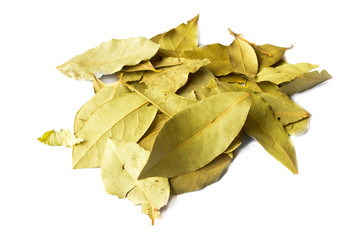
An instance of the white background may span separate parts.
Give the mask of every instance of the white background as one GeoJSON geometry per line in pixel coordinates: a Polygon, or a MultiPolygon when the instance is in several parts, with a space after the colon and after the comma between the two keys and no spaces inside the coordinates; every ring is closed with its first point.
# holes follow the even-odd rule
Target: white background
{"type": "Polygon", "coordinates": [[[359,25],[361,18],[357,1],[200,1],[66,1],[34,1],[2,1],[0,19],[1,28],[0,49],[1,72],[0,113],[1,168],[0,179],[0,239],[142,239],[197,239],[292,239],[361,239],[361,214],[360,99],[358,95],[360,88],[360,44],[359,25]],[[298,155],[299,175],[293,175],[277,161],[267,154],[257,142],[253,141],[243,147],[227,173],[221,181],[205,189],[173,198],[153,228],[148,217],[141,213],[141,208],[104,192],[99,169],[71,170],[71,149],[48,147],[36,141],[44,132],[53,129],[72,128],[75,113],[93,94],[91,82],[72,80],[61,74],[55,67],[82,52],[112,38],[147,37],[166,31],[192,18],[199,12],[200,44],[222,43],[227,45],[233,40],[226,28],[243,34],[249,40],[259,44],[270,43],[281,46],[295,46],[285,54],[290,63],[309,62],[318,64],[332,75],[333,79],[311,90],[295,96],[294,100],[312,114],[310,129],[304,136],[292,137],[298,155]]]}

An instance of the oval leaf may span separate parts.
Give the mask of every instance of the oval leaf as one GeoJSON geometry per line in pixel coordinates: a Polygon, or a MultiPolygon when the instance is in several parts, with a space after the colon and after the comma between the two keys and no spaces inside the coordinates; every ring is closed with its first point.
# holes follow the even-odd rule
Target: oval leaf
{"type": "Polygon", "coordinates": [[[204,166],[213,160],[217,156],[226,150],[230,144],[240,131],[247,116],[251,104],[250,93],[222,93],[205,99],[177,113],[174,117],[167,121],[159,133],[155,141],[149,160],[140,174],[139,179],[155,176],[172,177],[194,171],[204,166]]]}
{"type": "Polygon", "coordinates": [[[85,52],[85,53],[76,56],[67,62],[57,67],[61,72],[71,78],[79,80],[92,80],[92,73],[98,78],[105,74],[111,74],[121,70],[124,65],[135,65],[144,60],[148,60],[156,54],[159,48],[159,45],[150,40],[140,37],[137,38],[121,39],[113,39],[85,52]]]}

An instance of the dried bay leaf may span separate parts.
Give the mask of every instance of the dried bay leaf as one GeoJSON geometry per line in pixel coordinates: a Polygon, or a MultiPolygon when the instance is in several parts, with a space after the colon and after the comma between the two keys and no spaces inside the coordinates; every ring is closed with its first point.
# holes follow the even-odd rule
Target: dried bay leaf
{"type": "Polygon", "coordinates": [[[147,85],[158,87],[162,89],[170,91],[175,92],[187,82],[188,77],[189,73],[193,73],[197,71],[201,67],[207,65],[210,61],[207,59],[198,60],[200,59],[182,59],[183,64],[171,67],[163,68],[161,72],[146,72],[144,73],[141,81],[147,85]]]}
{"type": "Polygon", "coordinates": [[[159,72],[160,70],[155,69],[151,62],[149,60],[147,61],[143,61],[137,64],[138,65],[129,66],[125,66],[122,68],[122,72],[131,72],[144,71],[148,71],[159,72]]]}
{"type": "Polygon", "coordinates": [[[167,204],[169,198],[170,190],[168,180],[167,178],[156,177],[143,180],[137,180],[137,177],[149,157],[149,151],[145,150],[136,143],[119,141],[115,139],[109,139],[106,144],[103,160],[101,164],[101,172],[102,178],[106,192],[117,196],[122,199],[126,197],[135,204],[142,204],[143,213],[146,213],[152,220],[152,224],[154,224],[154,220],[159,216],[160,209],[167,204]]]}
{"type": "Polygon", "coordinates": [[[295,93],[299,93],[309,89],[323,82],[332,78],[332,77],[326,70],[322,70],[321,73],[317,71],[313,71],[308,73],[306,73],[301,76],[296,77],[295,79],[281,86],[279,90],[280,91],[286,94],[291,95],[295,93]]]}
{"type": "Polygon", "coordinates": [[[263,146],[265,150],[278,160],[292,172],[296,174],[298,172],[297,167],[297,163],[295,150],[290,138],[288,134],[285,130],[281,122],[274,116],[272,111],[267,103],[263,101],[261,97],[251,93],[252,97],[252,105],[250,110],[248,116],[247,120],[244,126],[244,129],[248,135],[254,138],[263,146]]]}
{"type": "Polygon", "coordinates": [[[70,148],[71,148],[75,145],[80,143],[84,141],[83,139],[78,137],[71,133],[69,129],[64,130],[62,129],[58,132],[54,130],[53,130],[45,132],[42,137],[38,138],[39,141],[50,146],[64,146],[70,148]]]}
{"type": "Polygon", "coordinates": [[[308,129],[308,128],[310,121],[311,117],[307,117],[299,121],[291,123],[285,126],[285,130],[286,130],[288,134],[293,135],[301,135],[305,133],[308,129]]]}
{"type": "Polygon", "coordinates": [[[94,85],[94,90],[98,91],[87,103],[83,105],[77,113],[75,118],[74,125],[74,132],[77,133],[92,113],[102,105],[107,102],[126,93],[129,93],[129,90],[119,82],[116,82],[112,84],[105,84],[96,78],[95,77],[93,81],[94,85]],[[102,88],[99,90],[97,89],[102,88]]]}
{"type": "Polygon", "coordinates": [[[153,64],[155,68],[168,67],[184,64],[183,63],[181,58],[173,57],[165,57],[167,58],[162,58],[162,59],[158,61],[153,64]]]}
{"type": "Polygon", "coordinates": [[[269,104],[276,118],[284,125],[288,125],[288,124],[302,120],[302,119],[310,117],[309,113],[294,102],[286,95],[277,91],[270,93],[264,93],[260,95],[263,100],[269,104]]]}
{"type": "Polygon", "coordinates": [[[275,64],[281,60],[283,56],[286,51],[292,48],[279,47],[274,45],[269,44],[265,44],[263,45],[258,45],[256,49],[255,47],[254,49],[257,55],[259,66],[259,71],[267,67],[269,67],[275,64]],[[266,52],[270,54],[266,54],[264,52],[266,52]],[[260,51],[261,49],[263,52],[260,51]]]}
{"type": "Polygon", "coordinates": [[[245,84],[247,80],[246,77],[242,76],[243,75],[237,74],[232,73],[225,76],[222,76],[218,77],[218,80],[223,81],[221,82],[234,83],[245,84]]]}
{"type": "Polygon", "coordinates": [[[232,161],[232,158],[225,154],[222,154],[205,166],[193,172],[177,176],[169,179],[169,183],[171,188],[171,193],[180,194],[199,190],[204,188],[220,180],[223,176],[227,170],[232,161]]]}
{"type": "Polygon", "coordinates": [[[211,79],[207,86],[201,88],[202,90],[202,98],[206,98],[217,94],[221,93],[215,79],[211,79]]]}
{"type": "Polygon", "coordinates": [[[198,24],[199,14],[197,16],[190,20],[185,24],[183,23],[176,27],[177,28],[172,29],[165,33],[159,34],[151,39],[155,42],[160,44],[160,50],[172,51],[173,55],[177,55],[182,52],[188,50],[192,49],[198,46],[198,24]]]}
{"type": "Polygon", "coordinates": [[[227,54],[228,46],[216,43],[218,44],[214,44],[202,46],[195,49],[184,52],[179,56],[182,57],[192,59],[202,59],[206,58],[210,60],[210,63],[206,66],[214,75],[219,76],[227,75],[233,71],[231,63],[229,57],[228,52],[227,54]]]}
{"type": "Polygon", "coordinates": [[[288,82],[292,80],[313,69],[319,67],[319,66],[315,64],[303,63],[299,63],[295,64],[287,64],[279,66],[275,68],[271,67],[264,68],[261,72],[259,72],[256,79],[254,80],[257,82],[268,81],[277,84],[277,85],[283,83],[288,82]]]}
{"type": "Polygon", "coordinates": [[[234,74],[235,73],[237,73],[242,74],[251,79],[255,77],[257,75],[258,69],[258,61],[257,56],[252,46],[250,45],[245,41],[239,38],[238,35],[230,31],[233,36],[234,34],[235,38],[235,39],[228,48],[227,51],[234,74]]]}
{"type": "Polygon", "coordinates": [[[147,131],[142,138],[138,143],[138,144],[146,150],[151,150],[154,144],[156,137],[161,129],[164,125],[167,120],[169,120],[169,117],[164,114],[157,114],[153,122],[147,131]]]}
{"type": "Polygon", "coordinates": [[[151,86],[147,86],[143,84],[134,83],[132,84],[122,83],[125,85],[132,91],[137,93],[145,99],[150,102],[162,112],[170,118],[171,117],[178,112],[191,105],[196,102],[196,101],[185,98],[178,95],[172,92],[155,87],[151,86]]]}
{"type": "Polygon", "coordinates": [[[239,92],[231,92],[229,93],[222,93],[205,99],[179,112],[166,122],[156,138],[153,148],[148,161],[138,178],[142,179],[153,176],[172,177],[194,171],[204,166],[214,159],[218,155],[225,151],[230,144],[240,131],[247,116],[251,103],[250,94],[239,92]]]}
{"type": "Polygon", "coordinates": [[[144,72],[140,71],[141,72],[125,72],[121,73],[120,78],[121,81],[125,82],[129,82],[140,81],[142,79],[144,72]]]}
{"type": "Polygon", "coordinates": [[[136,142],[142,137],[149,127],[155,117],[157,110],[157,108],[153,106],[148,106],[148,101],[147,101],[136,93],[128,93],[123,95],[116,97],[100,106],[94,111],[83,124],[83,125],[75,134],[80,137],[84,138],[84,142],[73,147],[73,169],[82,168],[99,167],[106,143],[107,139],[111,137],[126,141],[136,142]]]}
{"type": "Polygon", "coordinates": [[[71,78],[78,80],[92,80],[92,73],[98,78],[106,74],[111,74],[119,71],[126,65],[135,65],[144,60],[148,60],[156,54],[159,48],[159,45],[150,40],[140,37],[136,38],[122,39],[113,39],[85,52],[85,53],[76,56],[65,63],[57,67],[61,72],[71,78]]]}
{"type": "Polygon", "coordinates": [[[190,74],[187,83],[181,88],[177,91],[177,94],[184,97],[191,93],[192,92],[194,92],[197,97],[198,100],[202,99],[202,88],[206,86],[211,81],[209,80],[216,79],[214,75],[211,71],[204,67],[201,67],[196,73],[192,74],[190,74]]]}

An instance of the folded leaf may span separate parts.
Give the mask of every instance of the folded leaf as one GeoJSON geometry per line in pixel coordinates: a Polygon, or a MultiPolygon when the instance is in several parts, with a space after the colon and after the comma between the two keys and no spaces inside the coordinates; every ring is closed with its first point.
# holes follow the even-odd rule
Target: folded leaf
{"type": "Polygon", "coordinates": [[[318,67],[319,66],[315,64],[303,63],[300,63],[296,64],[287,64],[276,67],[277,68],[269,67],[265,68],[257,75],[256,82],[260,82],[267,81],[277,84],[277,85],[283,83],[288,82],[292,80],[313,69],[318,67]]]}
{"type": "Polygon", "coordinates": [[[142,71],[138,72],[122,72],[120,76],[119,77],[121,81],[126,82],[140,81],[141,80],[144,73],[145,72],[142,71]]]}
{"type": "Polygon", "coordinates": [[[147,163],[140,174],[139,179],[155,176],[172,177],[194,171],[204,166],[210,162],[221,153],[224,152],[233,140],[241,130],[251,104],[249,93],[235,92],[230,93],[222,93],[205,99],[177,113],[174,117],[167,121],[159,133],[155,141],[151,154],[147,163]]]}
{"type": "Polygon", "coordinates": [[[154,142],[159,132],[164,125],[167,120],[169,120],[169,117],[164,114],[157,114],[153,122],[147,131],[142,138],[138,143],[138,144],[146,150],[151,150],[154,144],[154,142]]]}
{"type": "Polygon", "coordinates": [[[221,93],[215,79],[211,79],[207,86],[203,87],[201,87],[202,91],[202,98],[206,98],[217,94],[221,93]]]}
{"type": "Polygon", "coordinates": [[[177,94],[184,97],[188,95],[190,92],[194,92],[199,100],[202,99],[202,87],[206,87],[210,80],[215,79],[214,75],[211,71],[204,67],[201,67],[196,73],[192,74],[190,74],[187,83],[181,88],[177,91],[177,94]]]}
{"type": "Polygon", "coordinates": [[[146,86],[143,84],[134,83],[132,84],[122,83],[125,85],[132,91],[137,93],[148,101],[150,102],[162,112],[170,118],[171,117],[178,112],[191,105],[196,102],[196,101],[185,98],[178,95],[172,92],[155,87],[151,86],[146,86]]]}
{"type": "Polygon", "coordinates": [[[293,80],[281,86],[279,90],[280,91],[289,95],[291,95],[295,93],[299,93],[309,89],[323,82],[332,78],[332,77],[326,70],[322,70],[320,74],[318,71],[314,71],[307,73],[306,73],[301,76],[299,76],[293,80]]]}
{"type": "Polygon", "coordinates": [[[167,58],[162,58],[162,59],[158,61],[153,64],[155,68],[167,67],[179,65],[183,64],[183,62],[181,58],[171,57],[165,57],[167,58]]]}
{"type": "Polygon", "coordinates": [[[177,176],[169,179],[169,183],[171,188],[171,193],[178,194],[195,191],[202,189],[220,180],[223,176],[227,170],[232,161],[232,158],[225,154],[222,154],[216,158],[211,162],[202,168],[193,172],[177,176]]]}
{"type": "Polygon", "coordinates": [[[236,74],[233,73],[229,74],[225,76],[218,77],[219,80],[223,82],[232,83],[238,83],[242,84],[246,83],[247,79],[243,76],[239,74],[236,74]]]}
{"type": "Polygon", "coordinates": [[[92,74],[93,80],[93,88],[95,93],[99,92],[105,85],[105,83],[104,83],[93,75],[92,74]]]}
{"type": "Polygon", "coordinates": [[[263,45],[258,45],[256,49],[255,47],[254,49],[257,55],[259,66],[259,71],[267,67],[270,67],[275,64],[281,60],[286,50],[290,49],[291,48],[280,47],[273,45],[269,44],[265,44],[263,45]],[[269,54],[265,54],[266,51],[269,54]],[[262,50],[263,52],[259,51],[262,50]]]}
{"type": "Polygon", "coordinates": [[[271,93],[264,93],[260,95],[264,101],[268,103],[276,118],[284,125],[299,121],[310,116],[310,114],[294,102],[286,95],[277,91],[275,91],[271,93]]]}
{"type": "Polygon", "coordinates": [[[94,111],[91,114],[80,129],[76,133],[77,136],[84,138],[85,141],[81,144],[74,146],[73,151],[73,168],[77,169],[78,168],[99,167],[106,143],[107,139],[110,137],[116,138],[123,141],[137,142],[145,133],[151,124],[157,112],[157,108],[153,106],[147,106],[149,101],[147,101],[136,93],[129,93],[116,97],[100,106],[94,111]]]}
{"type": "Polygon", "coordinates": [[[183,23],[175,28],[170,30],[166,33],[160,34],[152,38],[153,41],[160,44],[160,50],[167,50],[177,52],[178,54],[184,51],[192,49],[198,46],[198,24],[199,14],[197,16],[190,20],[185,24],[183,23]]]}
{"type": "Polygon", "coordinates": [[[158,87],[162,89],[170,91],[175,92],[187,82],[188,77],[189,73],[193,73],[197,71],[201,67],[210,63],[208,59],[199,60],[197,59],[181,59],[183,64],[171,67],[163,68],[161,72],[145,72],[141,81],[147,85],[158,87]]]}
{"type": "Polygon", "coordinates": [[[291,171],[296,174],[298,172],[297,167],[296,155],[294,147],[289,136],[280,121],[277,120],[267,103],[263,101],[261,97],[256,95],[257,94],[252,94],[252,105],[246,122],[244,128],[247,134],[254,138],[263,146],[265,150],[277,159],[291,171]]]}
{"type": "Polygon", "coordinates": [[[308,128],[310,121],[311,117],[307,117],[307,118],[301,120],[293,123],[291,123],[285,126],[285,130],[286,130],[288,134],[293,135],[301,135],[305,133],[308,129],[308,128]]]}
{"type": "Polygon", "coordinates": [[[228,54],[227,53],[228,46],[226,46],[216,43],[218,44],[214,44],[202,46],[182,53],[180,56],[181,57],[192,59],[202,59],[206,58],[210,60],[210,63],[206,66],[214,75],[219,76],[227,75],[233,71],[228,54]]]}
{"type": "Polygon", "coordinates": [[[149,157],[149,152],[140,147],[138,144],[130,142],[124,142],[113,139],[109,139],[107,142],[101,167],[101,172],[102,178],[106,192],[117,196],[122,199],[126,197],[135,204],[142,204],[143,212],[147,214],[152,220],[152,224],[154,224],[154,219],[158,217],[160,209],[167,204],[169,197],[169,184],[167,178],[148,178],[144,180],[137,180],[137,177],[149,157]]]}
{"type": "Polygon", "coordinates": [[[121,40],[113,39],[85,52],[85,53],[76,56],[67,62],[57,67],[61,72],[71,78],[79,80],[92,80],[92,73],[98,78],[105,74],[112,74],[122,69],[126,65],[135,65],[144,60],[148,60],[155,55],[159,48],[159,45],[150,40],[140,37],[136,38],[122,39],[121,40]]]}
{"type": "Polygon", "coordinates": [[[227,52],[229,57],[232,68],[234,73],[237,73],[242,74],[251,79],[255,77],[258,71],[258,63],[257,56],[253,48],[253,47],[243,40],[237,37],[237,35],[234,35],[235,39],[232,43],[228,48],[227,52]]]}
{"type": "Polygon", "coordinates": [[[160,70],[155,69],[151,62],[149,60],[147,61],[143,61],[136,65],[130,66],[125,66],[122,68],[122,72],[129,72],[144,71],[148,71],[159,72],[160,70]]]}
{"type": "Polygon", "coordinates": [[[70,148],[71,148],[75,145],[80,143],[83,142],[83,139],[78,137],[71,133],[69,129],[64,130],[62,128],[58,133],[54,130],[48,131],[44,133],[42,137],[38,138],[39,141],[50,146],[64,146],[70,148]]]}

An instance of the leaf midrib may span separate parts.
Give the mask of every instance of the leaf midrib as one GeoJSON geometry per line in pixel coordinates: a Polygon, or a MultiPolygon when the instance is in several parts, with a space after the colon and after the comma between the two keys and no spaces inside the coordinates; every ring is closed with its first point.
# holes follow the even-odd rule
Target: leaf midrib
{"type": "MultiPolygon", "coordinates": [[[[202,133],[207,129],[217,122],[221,120],[225,114],[226,115],[230,110],[232,110],[234,106],[235,106],[240,102],[246,98],[250,96],[250,94],[247,94],[243,96],[236,101],[228,108],[213,121],[208,124],[202,129],[190,137],[174,148],[170,151],[162,158],[158,161],[158,163],[163,161],[166,158],[173,152],[177,149],[181,147],[190,141],[194,138],[202,133]]],[[[157,165],[156,163],[152,168],[157,165]]]]}

